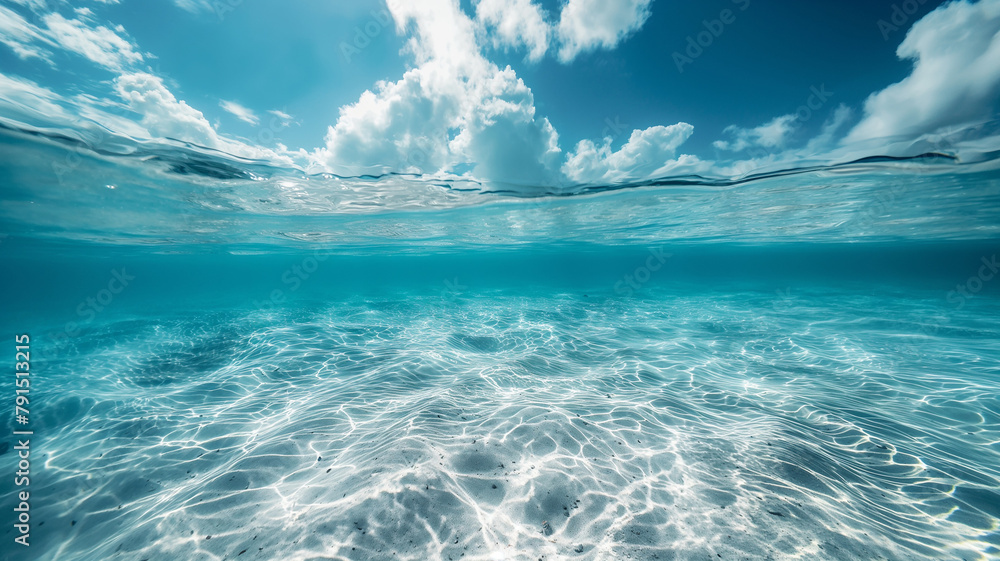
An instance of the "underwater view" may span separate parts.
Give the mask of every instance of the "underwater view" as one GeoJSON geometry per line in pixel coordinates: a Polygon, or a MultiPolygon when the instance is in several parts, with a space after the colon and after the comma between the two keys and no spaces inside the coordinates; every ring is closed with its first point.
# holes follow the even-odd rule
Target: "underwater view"
{"type": "Polygon", "coordinates": [[[860,2],[581,0],[459,0],[258,3],[233,0],[84,1],[0,0],[0,251],[3,261],[1,331],[8,342],[0,464],[3,561],[350,560],[994,560],[1000,554],[1000,0],[860,2]]]}

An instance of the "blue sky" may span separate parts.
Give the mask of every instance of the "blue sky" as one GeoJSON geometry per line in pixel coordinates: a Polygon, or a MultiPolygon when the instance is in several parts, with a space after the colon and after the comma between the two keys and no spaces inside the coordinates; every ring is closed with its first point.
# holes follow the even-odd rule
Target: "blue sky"
{"type": "Polygon", "coordinates": [[[941,3],[933,0],[812,2],[781,0],[530,0],[320,1],[269,2],[245,0],[0,0],[0,118],[36,125],[80,127],[80,117],[130,137],[187,141],[244,157],[268,159],[310,170],[350,174],[392,171],[468,175],[487,181],[550,185],[623,181],[683,173],[729,176],[806,160],[838,161],[856,156],[921,150],[927,146],[959,147],[940,138],[968,139],[967,128],[995,118],[1000,97],[1000,0],[941,3]]]}

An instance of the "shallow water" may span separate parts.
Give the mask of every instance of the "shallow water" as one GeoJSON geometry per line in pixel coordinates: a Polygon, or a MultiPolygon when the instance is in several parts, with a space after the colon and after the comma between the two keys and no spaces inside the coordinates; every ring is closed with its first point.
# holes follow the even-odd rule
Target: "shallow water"
{"type": "MultiPolygon", "coordinates": [[[[195,170],[122,154],[81,154],[55,140],[30,140],[10,133],[3,163],[4,333],[32,336],[32,548],[10,552],[11,559],[64,560],[289,559],[992,559],[1000,555],[1000,282],[987,277],[1000,244],[999,178],[989,162],[968,167],[949,161],[886,162],[775,175],[748,182],[684,184],[677,180],[590,193],[503,193],[419,178],[310,177],[229,162],[239,173],[222,174],[211,159],[195,170]],[[51,174],[46,163],[76,155],[72,176],[51,174]]],[[[7,445],[0,456],[12,468],[15,451],[7,445]]]]}

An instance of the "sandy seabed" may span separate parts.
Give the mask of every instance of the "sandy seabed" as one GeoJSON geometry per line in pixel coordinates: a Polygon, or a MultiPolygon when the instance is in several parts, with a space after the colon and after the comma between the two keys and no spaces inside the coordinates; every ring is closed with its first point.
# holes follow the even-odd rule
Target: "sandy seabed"
{"type": "Polygon", "coordinates": [[[33,483],[33,544],[24,551],[3,546],[13,559],[53,560],[420,560],[997,559],[1000,543],[1000,342],[996,303],[985,301],[958,314],[936,298],[887,299],[844,292],[797,293],[776,302],[774,292],[669,294],[651,289],[632,299],[576,294],[520,296],[492,293],[313,303],[266,311],[240,310],[108,319],[46,353],[44,404],[32,447],[44,455],[33,483]],[[927,328],[934,318],[947,315],[949,323],[927,328]]]}

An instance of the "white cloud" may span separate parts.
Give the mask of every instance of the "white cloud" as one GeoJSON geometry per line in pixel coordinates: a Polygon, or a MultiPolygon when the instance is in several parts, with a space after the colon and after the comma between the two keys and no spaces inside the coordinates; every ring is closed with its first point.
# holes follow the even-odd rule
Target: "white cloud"
{"type": "Polygon", "coordinates": [[[12,49],[17,56],[22,59],[37,58],[50,62],[51,52],[36,43],[52,43],[38,27],[32,24],[17,13],[0,5],[0,41],[12,49]]]}
{"type": "Polygon", "coordinates": [[[92,128],[96,139],[106,138],[107,131],[141,140],[174,139],[221,151],[238,157],[266,160],[282,165],[292,165],[297,161],[305,164],[309,155],[301,151],[293,153],[280,145],[274,150],[237,141],[218,134],[200,112],[174,96],[159,77],[144,73],[123,74],[114,81],[115,89],[126,104],[85,94],[65,97],[32,81],[0,73],[0,121],[12,122],[20,126],[43,128],[57,128],[68,134],[85,138],[92,128]],[[127,116],[128,110],[140,116],[139,123],[127,116]]]}
{"type": "Polygon", "coordinates": [[[796,115],[789,114],[776,117],[770,121],[757,127],[748,129],[732,125],[723,130],[734,138],[730,141],[718,140],[712,144],[719,150],[740,151],[755,147],[770,150],[782,149],[795,128],[796,115]]]}
{"type": "Polygon", "coordinates": [[[475,5],[475,14],[482,35],[496,47],[516,48],[524,46],[528,49],[528,59],[534,61],[541,59],[554,41],[559,43],[558,57],[563,62],[571,62],[578,54],[600,48],[613,49],[628,35],[640,29],[649,17],[651,0],[566,0],[562,6],[558,22],[554,25],[547,21],[547,13],[533,0],[479,0],[475,5]]]}
{"type": "MultiPolygon", "coordinates": [[[[117,74],[113,89],[125,104],[84,94],[66,98],[29,80],[0,74],[0,107],[4,118],[26,125],[42,127],[61,127],[68,131],[82,130],[94,124],[130,137],[144,139],[170,138],[224,151],[237,156],[270,159],[279,163],[291,163],[290,153],[252,146],[219,135],[200,112],[174,96],[160,77],[131,69],[145,58],[132,43],[122,37],[126,33],[122,26],[92,26],[93,12],[84,8],[74,10],[81,19],[69,19],[55,12],[39,16],[44,26],[36,26],[9,9],[0,6],[0,39],[23,58],[39,57],[52,65],[52,51],[57,48],[74,52],[117,74]],[[139,115],[139,122],[122,115],[130,111],[139,115]]],[[[245,120],[254,121],[257,115],[235,103],[223,107],[234,111],[245,120]]]]}
{"type": "Polygon", "coordinates": [[[676,156],[676,150],[693,134],[693,126],[683,122],[668,126],[656,126],[641,130],[634,130],[629,139],[618,151],[611,150],[612,138],[606,137],[601,147],[588,140],[580,141],[573,152],[569,154],[562,170],[567,177],[576,182],[615,182],[661,176],[681,168],[696,168],[701,163],[696,157],[688,155],[676,156]]]}
{"type": "Polygon", "coordinates": [[[549,43],[550,27],[545,18],[545,14],[541,7],[530,0],[480,0],[476,7],[476,17],[487,32],[492,31],[494,34],[492,40],[495,47],[514,47],[525,46],[529,49],[528,58],[537,61],[546,53],[549,43]]]}
{"type": "Polygon", "coordinates": [[[305,156],[288,152],[283,146],[279,146],[277,151],[236,141],[219,134],[201,112],[176,97],[166,86],[161,78],[144,72],[122,74],[115,81],[115,87],[118,94],[125,102],[130,110],[142,116],[140,123],[146,130],[145,137],[173,139],[219,150],[232,155],[253,159],[265,159],[283,165],[291,164],[294,157],[305,156]]]}
{"type": "Polygon", "coordinates": [[[268,126],[273,130],[287,127],[293,124],[299,124],[294,122],[293,116],[283,111],[275,109],[266,111],[272,117],[268,122],[268,126]]]}
{"type": "Polygon", "coordinates": [[[270,110],[267,112],[284,121],[290,121],[294,118],[292,116],[282,111],[278,110],[270,110]]]}
{"type": "Polygon", "coordinates": [[[91,19],[92,13],[85,8],[75,10],[82,19],[68,19],[57,13],[50,13],[40,17],[45,27],[34,25],[12,10],[0,6],[0,41],[7,45],[22,59],[41,58],[52,65],[51,48],[59,48],[76,53],[110,70],[116,71],[143,61],[143,56],[130,41],[119,35],[125,33],[124,28],[118,26],[113,29],[103,26],[92,27],[85,19],[91,19]]]}
{"type": "Polygon", "coordinates": [[[863,119],[847,136],[848,143],[883,137],[912,137],[944,128],[964,125],[989,116],[994,112],[1000,90],[1000,0],[984,0],[974,3],[962,0],[943,5],[914,24],[896,51],[900,58],[914,61],[913,71],[905,79],[870,96],[865,103],[863,119]]]}
{"type": "Polygon", "coordinates": [[[243,121],[252,125],[258,125],[260,121],[259,117],[250,109],[234,101],[220,100],[220,107],[242,121],[243,121]]]}
{"type": "Polygon", "coordinates": [[[839,148],[838,143],[846,126],[854,117],[854,113],[849,106],[842,104],[835,108],[823,124],[819,133],[803,146],[796,147],[788,145],[788,135],[785,131],[791,132],[781,121],[788,121],[788,115],[776,118],[767,125],[748,130],[737,127],[728,127],[726,131],[734,131],[734,141],[717,141],[713,143],[716,148],[735,151],[747,150],[747,159],[713,162],[711,174],[723,177],[740,177],[752,172],[794,167],[808,161],[813,164],[827,164],[851,158],[850,152],[839,148]]]}
{"type": "Polygon", "coordinates": [[[8,0],[16,4],[29,7],[33,10],[37,10],[42,9],[46,7],[46,0],[8,0]]]}
{"type": "Polygon", "coordinates": [[[57,13],[44,15],[43,20],[48,28],[47,35],[64,49],[75,52],[108,69],[117,70],[143,60],[142,54],[136,51],[128,40],[122,38],[116,32],[123,33],[124,29],[119,25],[115,31],[103,26],[92,28],[81,20],[69,20],[57,13]]]}
{"type": "Polygon", "coordinates": [[[79,135],[93,126],[98,127],[97,137],[101,138],[110,130],[136,138],[149,138],[148,132],[132,120],[120,115],[122,106],[113,101],[79,93],[71,98],[65,98],[51,90],[27,79],[0,74],[0,113],[3,119],[31,127],[53,128],[57,127],[69,135],[79,135]]]}
{"type": "Polygon", "coordinates": [[[559,59],[567,63],[581,53],[601,47],[612,49],[627,35],[641,28],[650,14],[649,6],[652,0],[621,0],[617,1],[599,0],[568,0],[563,7],[556,31],[561,44],[559,59]]]}
{"type": "MultiPolygon", "coordinates": [[[[484,57],[479,47],[488,40],[498,47],[526,49],[529,60],[542,58],[558,35],[535,0],[480,0],[475,3],[475,19],[461,9],[459,0],[387,1],[398,31],[407,35],[406,50],[413,58],[413,64],[398,81],[380,81],[354,103],[341,108],[337,122],[329,128],[324,145],[310,156],[330,171],[347,174],[395,171],[430,173],[465,173],[493,183],[557,185],[566,182],[558,134],[546,118],[536,115],[533,93],[510,67],[501,68],[484,57]]],[[[58,48],[73,51],[118,74],[113,89],[124,102],[114,109],[136,113],[135,120],[110,115],[92,99],[60,100],[62,108],[99,122],[105,120],[135,138],[170,138],[249,157],[289,158],[283,146],[276,152],[222,137],[204,114],[173,94],[160,77],[136,69],[146,56],[128,40],[123,28],[95,24],[93,10],[80,7],[73,19],[52,12],[41,17],[42,28],[15,17],[0,20],[3,38],[21,56],[49,59],[58,48]]],[[[627,2],[610,7],[587,0],[570,0],[563,7],[562,29],[563,61],[592,48],[615,46],[626,34],[642,25],[648,15],[649,0],[627,2]]],[[[675,148],[677,125],[637,131],[630,143],[617,152],[594,146],[595,161],[587,163],[585,154],[577,153],[575,162],[601,177],[624,177],[663,169],[675,148]],[[647,166],[642,159],[660,160],[647,166]]],[[[234,101],[221,99],[219,106],[243,121],[257,126],[263,116],[234,101]]],[[[212,9],[206,0],[174,0],[179,7],[195,12],[212,9]]],[[[286,112],[272,110],[267,113],[285,125],[293,119],[286,112]]]]}
{"type": "Polygon", "coordinates": [[[174,3],[179,7],[190,12],[195,13],[206,11],[210,11],[213,9],[211,0],[174,0],[174,3]]]}
{"type": "Polygon", "coordinates": [[[118,94],[128,105],[130,109],[141,116],[141,123],[152,135],[189,142],[216,149],[220,144],[218,134],[201,112],[189,106],[185,101],[177,99],[164,84],[162,78],[146,73],[140,72],[120,75],[115,81],[115,87],[118,94]]]}
{"type": "MultiPolygon", "coordinates": [[[[686,123],[635,130],[625,144],[614,151],[610,137],[599,143],[581,140],[568,155],[560,152],[557,133],[547,120],[536,115],[532,92],[510,68],[500,69],[481,55],[480,45],[527,49],[529,59],[537,60],[556,44],[560,61],[567,62],[583,52],[617,46],[626,36],[642,27],[649,16],[650,1],[564,0],[558,25],[546,23],[546,14],[531,0],[481,0],[474,2],[475,22],[460,10],[458,0],[431,0],[419,3],[388,2],[399,32],[409,34],[407,49],[416,61],[400,80],[380,82],[355,103],[342,108],[337,123],[328,130],[326,147],[314,154],[340,174],[379,171],[454,172],[470,165],[477,179],[523,183],[619,182],[680,173],[740,174],[765,167],[857,157],[858,147],[846,148],[839,140],[857,117],[845,104],[832,110],[816,136],[796,146],[792,141],[805,118],[795,113],[778,116],[756,127],[727,126],[725,139],[713,143],[720,150],[764,154],[740,161],[707,162],[690,155],[677,154],[694,129],[686,123]]],[[[977,4],[962,0],[944,5],[913,26],[897,53],[916,62],[911,77],[869,97],[862,120],[848,137],[849,141],[877,136],[915,134],[965,124],[990,115],[1000,97],[1000,0],[982,0],[977,4]]],[[[826,90],[813,90],[821,107],[826,100],[826,90]]],[[[818,112],[811,96],[806,108],[818,112]]]]}
{"type": "Polygon", "coordinates": [[[829,118],[824,123],[819,134],[810,140],[802,151],[806,155],[816,155],[834,149],[837,143],[837,140],[843,136],[843,130],[850,121],[855,118],[855,113],[851,108],[844,104],[840,104],[829,118]]]}
{"type": "MultiPolygon", "coordinates": [[[[533,94],[511,68],[500,69],[479,52],[484,29],[494,29],[500,45],[529,47],[529,57],[541,57],[552,34],[539,7],[527,0],[482,0],[476,4],[475,22],[460,9],[458,0],[430,0],[418,3],[389,0],[389,8],[399,31],[410,35],[406,45],[416,62],[398,82],[382,81],[352,104],[341,108],[337,122],[329,128],[325,147],[314,154],[317,160],[336,173],[351,174],[397,171],[428,173],[459,173],[471,168],[471,176],[488,182],[556,186],[572,181],[622,181],[666,174],[674,170],[705,170],[705,163],[690,155],[677,156],[677,149],[694,130],[686,123],[637,130],[620,150],[612,150],[610,137],[600,146],[586,139],[567,157],[559,148],[557,132],[547,119],[536,115],[533,94]]],[[[614,46],[629,32],[640,27],[648,15],[648,1],[630,1],[609,7],[602,3],[572,0],[563,7],[563,33],[572,43],[560,56],[566,61],[582,50],[614,46]]]]}
{"type": "Polygon", "coordinates": [[[463,165],[473,166],[475,176],[496,181],[537,182],[557,174],[559,152],[556,133],[546,118],[536,119],[532,93],[509,67],[502,70],[481,55],[475,38],[475,24],[459,7],[456,0],[430,0],[418,3],[392,0],[389,7],[398,29],[411,31],[408,48],[417,63],[396,82],[379,82],[373,90],[364,92],[356,103],[341,108],[338,120],[328,131],[325,147],[316,156],[337,173],[353,174],[383,171],[444,172],[463,165]]]}
{"type": "MultiPolygon", "coordinates": [[[[709,162],[678,152],[694,131],[686,122],[637,130],[615,151],[613,139],[579,141],[568,154],[561,151],[557,131],[535,108],[533,92],[510,67],[502,68],[484,57],[481,47],[523,48],[528,59],[538,60],[551,50],[565,63],[584,51],[614,47],[646,22],[651,0],[627,0],[603,3],[595,0],[564,0],[560,20],[554,27],[535,0],[480,0],[473,2],[474,15],[463,11],[458,0],[388,1],[390,13],[412,59],[409,68],[398,80],[378,82],[351,104],[341,107],[337,121],[328,129],[324,146],[308,155],[326,171],[349,175],[378,172],[464,173],[486,182],[557,186],[569,183],[614,183],[682,173],[737,175],[772,166],[855,157],[859,149],[838,142],[858,118],[844,104],[832,110],[817,136],[807,142],[792,143],[803,117],[784,114],[753,128],[730,126],[714,147],[735,153],[746,151],[741,160],[709,162]],[[761,149],[766,155],[751,159],[752,149],[761,149]]],[[[162,78],[135,69],[145,58],[120,26],[98,26],[86,9],[70,19],[54,13],[42,16],[40,28],[0,5],[0,40],[22,57],[49,60],[58,49],[72,50],[119,75],[113,86],[123,102],[82,98],[64,99],[30,81],[0,76],[0,100],[6,116],[49,114],[53,121],[70,125],[76,118],[90,119],[137,138],[172,138],[246,157],[288,162],[293,155],[280,145],[275,151],[237,141],[220,134],[202,113],[171,92],[162,78]],[[107,110],[114,104],[132,111],[128,119],[107,110]]],[[[889,135],[914,135],[987,117],[1000,99],[1000,0],[981,0],[977,5],[964,0],[945,5],[915,24],[897,51],[901,57],[915,60],[912,75],[867,99],[861,121],[848,136],[849,141],[889,135]]],[[[255,112],[234,101],[221,100],[220,107],[251,125],[270,120],[286,126],[293,117],[280,110],[255,112]]],[[[194,10],[211,8],[199,0],[174,0],[194,10]]]]}
{"type": "Polygon", "coordinates": [[[39,117],[50,116],[55,119],[64,120],[69,118],[69,114],[59,102],[60,98],[55,92],[43,87],[32,81],[17,77],[9,76],[0,73],[0,107],[3,107],[5,116],[24,116],[39,117]]]}

